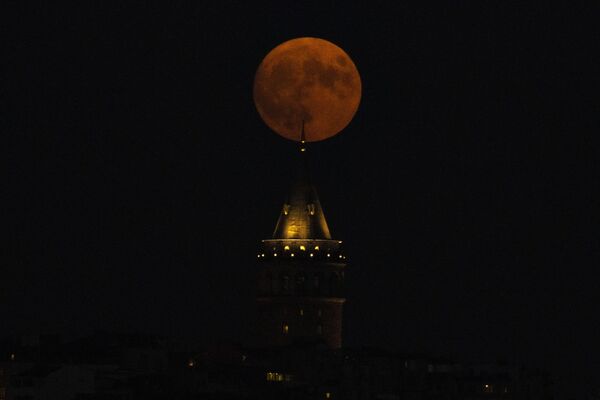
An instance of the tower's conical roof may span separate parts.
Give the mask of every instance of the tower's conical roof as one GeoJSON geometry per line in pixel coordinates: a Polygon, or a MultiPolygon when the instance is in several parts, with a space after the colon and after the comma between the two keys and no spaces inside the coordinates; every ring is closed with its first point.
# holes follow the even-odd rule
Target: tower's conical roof
{"type": "Polygon", "coordinates": [[[295,179],[285,201],[273,234],[273,239],[331,239],[330,232],[315,188],[311,181],[310,176],[305,141],[301,140],[298,157],[299,159],[295,179]]]}

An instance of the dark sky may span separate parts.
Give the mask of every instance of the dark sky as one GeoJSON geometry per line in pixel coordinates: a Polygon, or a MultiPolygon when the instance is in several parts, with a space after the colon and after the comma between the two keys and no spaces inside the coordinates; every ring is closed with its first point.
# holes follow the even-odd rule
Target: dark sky
{"type": "Polygon", "coordinates": [[[2,224],[8,235],[0,285],[1,334],[41,331],[80,333],[98,328],[192,336],[203,340],[242,339],[251,317],[255,252],[260,240],[271,235],[289,182],[294,145],[272,133],[260,119],[252,101],[253,76],[260,61],[277,44],[298,36],[319,36],[340,45],[352,57],[362,76],[363,96],[356,117],[339,136],[310,148],[315,178],[333,236],[344,240],[350,260],[344,336],[347,345],[373,345],[479,360],[503,360],[548,368],[561,381],[569,378],[584,385],[597,381],[600,362],[598,199],[592,192],[598,185],[598,45],[597,10],[570,1],[558,8],[547,2],[454,2],[449,6],[398,3],[388,7],[369,2],[359,6],[322,1],[313,7],[300,2],[260,7],[254,2],[175,5],[170,2],[123,5],[83,4],[67,7],[10,5],[3,13],[4,65],[1,149],[3,156],[2,224]]]}

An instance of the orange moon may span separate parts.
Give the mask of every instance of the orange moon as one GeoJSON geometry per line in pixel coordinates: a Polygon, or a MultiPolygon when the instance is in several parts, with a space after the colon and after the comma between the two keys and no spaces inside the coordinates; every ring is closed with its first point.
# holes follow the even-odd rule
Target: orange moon
{"type": "Polygon", "coordinates": [[[269,52],[259,66],[255,76],[253,94],[256,107],[261,117],[270,128],[280,135],[291,140],[300,141],[302,125],[304,122],[305,139],[309,142],[324,140],[337,134],[349,124],[356,112],[361,98],[361,80],[357,69],[350,57],[339,47],[328,41],[319,38],[306,37],[289,40],[279,45],[269,52]]]}

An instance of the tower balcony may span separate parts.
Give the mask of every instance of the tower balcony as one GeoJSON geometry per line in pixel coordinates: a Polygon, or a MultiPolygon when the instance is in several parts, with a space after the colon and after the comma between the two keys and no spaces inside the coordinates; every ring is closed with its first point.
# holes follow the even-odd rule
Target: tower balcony
{"type": "Polygon", "coordinates": [[[263,240],[257,257],[260,261],[293,260],[316,261],[322,262],[325,261],[333,263],[346,263],[346,256],[343,251],[342,241],[327,239],[270,239],[263,240]]]}

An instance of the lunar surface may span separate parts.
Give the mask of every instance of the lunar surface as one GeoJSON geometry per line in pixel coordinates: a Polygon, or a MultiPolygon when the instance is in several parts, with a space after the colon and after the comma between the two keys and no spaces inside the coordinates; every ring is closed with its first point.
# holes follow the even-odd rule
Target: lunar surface
{"type": "Polygon", "coordinates": [[[254,102],[261,117],[270,128],[280,135],[291,140],[300,141],[303,122],[306,141],[313,142],[323,140],[335,135],[347,126],[357,111],[361,95],[361,81],[356,67],[351,59],[342,49],[330,42],[322,39],[306,37],[291,40],[281,44],[268,53],[257,69],[254,84],[254,102]]]}

